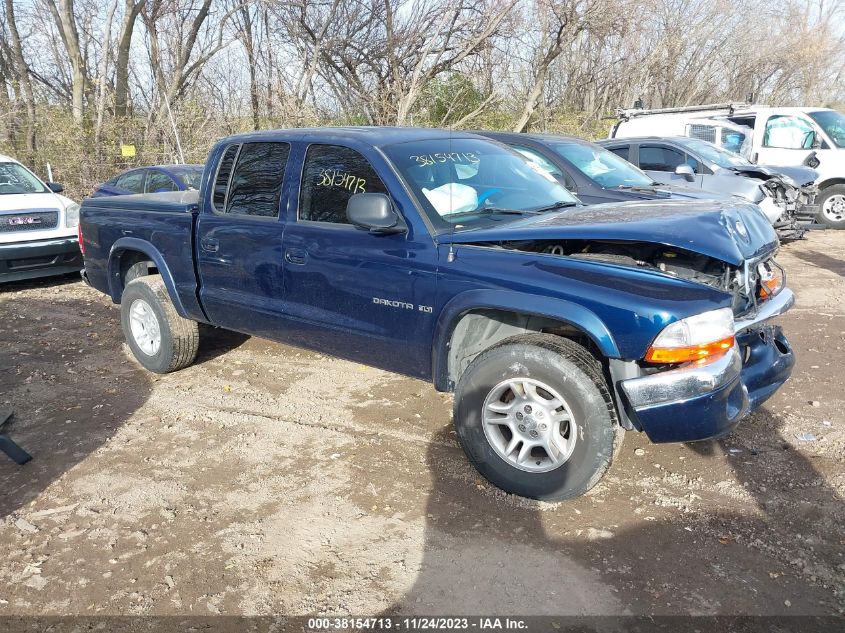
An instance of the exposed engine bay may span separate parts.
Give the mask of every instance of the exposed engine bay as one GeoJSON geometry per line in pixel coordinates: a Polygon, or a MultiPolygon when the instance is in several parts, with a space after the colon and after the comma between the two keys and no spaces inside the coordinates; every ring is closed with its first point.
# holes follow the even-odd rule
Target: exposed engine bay
{"type": "Polygon", "coordinates": [[[500,248],[553,255],[583,260],[600,262],[649,270],[714,287],[729,293],[733,298],[732,308],[735,315],[741,315],[755,307],[765,297],[766,289],[763,283],[775,270],[782,271],[773,259],[739,268],[708,256],[668,246],[650,243],[572,240],[535,240],[529,241],[514,241],[500,243],[500,248]]]}

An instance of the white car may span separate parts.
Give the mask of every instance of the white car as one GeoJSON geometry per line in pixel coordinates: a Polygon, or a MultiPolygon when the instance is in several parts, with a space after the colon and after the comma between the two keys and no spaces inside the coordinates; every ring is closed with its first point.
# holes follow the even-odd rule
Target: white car
{"type": "Polygon", "coordinates": [[[81,270],[83,264],[78,241],[79,205],[70,199],[59,194],[63,187],[55,183],[45,183],[20,163],[9,157],[0,154],[0,282],[4,282],[71,273],[81,270]]]}
{"type": "Polygon", "coordinates": [[[816,220],[832,228],[845,229],[845,114],[828,108],[818,107],[772,107],[744,104],[717,104],[654,110],[633,109],[619,111],[620,120],[610,130],[610,138],[616,138],[654,135],[665,136],[681,135],[705,140],[745,156],[755,163],[782,166],[809,166],[818,172],[816,184],[820,190],[814,203],[820,207],[816,220]]]}

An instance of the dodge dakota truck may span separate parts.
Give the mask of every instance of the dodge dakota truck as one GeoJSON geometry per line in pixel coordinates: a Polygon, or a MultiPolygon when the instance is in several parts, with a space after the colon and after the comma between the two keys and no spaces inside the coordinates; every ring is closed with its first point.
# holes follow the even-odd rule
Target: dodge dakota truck
{"type": "Polygon", "coordinates": [[[138,362],[152,372],[170,372],[192,364],[199,344],[198,322],[309,348],[432,382],[437,391],[454,392],[454,423],[460,444],[481,475],[503,490],[536,499],[559,500],[585,493],[604,475],[626,430],[644,432],[653,442],[684,442],[722,436],[787,381],[795,359],[782,330],[771,322],[795,302],[775,257],[779,240],[758,207],[743,202],[645,201],[582,206],[559,182],[504,145],[469,133],[407,128],[329,128],[259,132],[225,138],[211,149],[199,191],[93,198],[83,201],[80,230],[85,280],[120,305],[120,319],[128,345],[138,362]]]}

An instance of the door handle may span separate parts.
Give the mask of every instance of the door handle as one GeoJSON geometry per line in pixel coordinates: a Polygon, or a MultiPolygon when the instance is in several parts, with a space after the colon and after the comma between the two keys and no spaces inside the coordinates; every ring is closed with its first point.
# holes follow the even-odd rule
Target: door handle
{"type": "Polygon", "coordinates": [[[214,238],[205,237],[201,239],[200,245],[202,249],[207,252],[216,253],[219,249],[219,241],[214,238]]]}
{"type": "Polygon", "coordinates": [[[292,264],[298,265],[302,265],[306,264],[307,254],[305,251],[298,249],[288,249],[285,253],[285,260],[292,264]]]}

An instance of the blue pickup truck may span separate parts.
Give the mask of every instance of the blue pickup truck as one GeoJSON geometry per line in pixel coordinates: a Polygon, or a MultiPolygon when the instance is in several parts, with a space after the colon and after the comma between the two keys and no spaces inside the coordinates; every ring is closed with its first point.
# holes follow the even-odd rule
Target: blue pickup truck
{"type": "Polygon", "coordinates": [[[504,490],[532,498],[558,500],[580,495],[595,485],[608,468],[626,430],[644,431],[653,442],[693,441],[724,435],[789,379],[795,357],[780,328],[769,321],[789,309],[795,301],[774,258],[779,240],[758,207],[739,202],[645,201],[583,207],[562,185],[502,144],[472,134],[414,128],[339,128],[268,131],[235,136],[219,141],[209,155],[199,191],[95,198],[83,202],[80,229],[87,282],[120,304],[122,329],[137,361],[152,372],[172,372],[192,363],[199,345],[198,322],[311,348],[432,382],[438,391],[454,391],[454,425],[468,458],[487,479],[504,490]]]}

